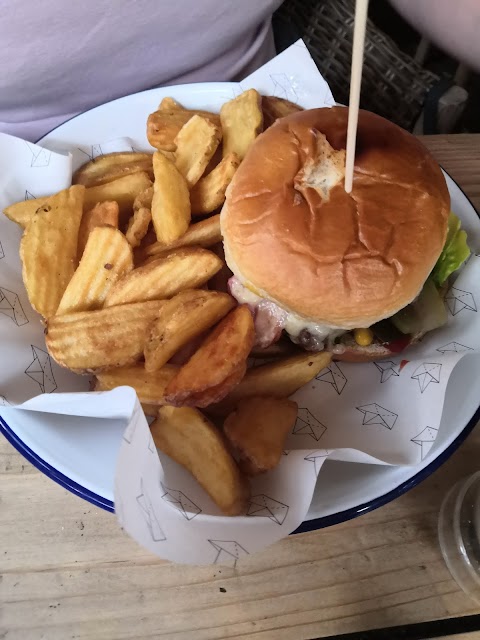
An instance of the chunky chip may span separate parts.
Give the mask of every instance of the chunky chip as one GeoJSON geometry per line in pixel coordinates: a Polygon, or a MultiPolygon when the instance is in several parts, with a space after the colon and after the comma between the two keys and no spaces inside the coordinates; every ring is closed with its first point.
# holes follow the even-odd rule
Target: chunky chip
{"type": "Polygon", "coordinates": [[[119,215],[119,210],[118,203],[114,201],[105,201],[97,204],[93,208],[83,212],[78,237],[78,242],[77,255],[79,260],[82,256],[89,236],[94,227],[109,226],[118,229],[119,215]]]}
{"type": "Polygon", "coordinates": [[[175,165],[160,153],[155,151],[153,162],[155,179],[153,196],[151,208],[152,219],[158,242],[169,244],[181,237],[187,230],[190,223],[191,213],[189,192],[187,182],[175,165]]]}
{"type": "Polygon", "coordinates": [[[143,207],[134,210],[134,213],[129,222],[126,233],[126,237],[129,243],[133,247],[138,247],[148,231],[150,223],[152,219],[151,210],[143,207]]]}
{"type": "Polygon", "coordinates": [[[94,228],[90,234],[82,257],[78,267],[68,285],[64,293],[56,313],[58,315],[101,308],[109,291],[118,278],[133,269],[133,255],[131,247],[122,233],[117,229],[108,226],[94,228]]]}
{"type": "Polygon", "coordinates": [[[149,245],[143,250],[143,257],[154,259],[174,249],[193,246],[207,248],[217,244],[222,240],[220,224],[220,215],[218,214],[205,220],[191,225],[183,236],[173,243],[169,245],[157,242],[149,245]]]}
{"type": "Polygon", "coordinates": [[[145,336],[164,303],[159,301],[129,304],[100,310],[74,313],[50,318],[47,323],[46,344],[50,354],[58,364],[80,374],[94,373],[112,368],[126,366],[139,360],[143,354],[145,336]]]}
{"type": "Polygon", "coordinates": [[[249,486],[229,451],[223,435],[208,419],[195,409],[166,407],[159,408],[158,417],[151,425],[151,431],[156,447],[190,472],[225,515],[234,516],[245,511],[249,495],[249,486]]]}
{"type": "Polygon", "coordinates": [[[177,105],[170,109],[162,108],[155,112],[149,115],[147,122],[147,137],[150,144],[157,149],[172,152],[176,150],[176,146],[175,139],[182,127],[191,119],[193,115],[198,115],[208,120],[217,126],[220,126],[220,117],[216,114],[210,112],[198,110],[187,110],[177,105]]]}
{"type": "Polygon", "coordinates": [[[148,415],[155,415],[159,405],[165,404],[165,388],[178,370],[178,367],[171,365],[166,365],[159,370],[154,372],[147,372],[141,362],[137,364],[108,370],[97,374],[94,389],[97,391],[105,391],[113,389],[120,386],[130,386],[135,390],[142,405],[146,404],[156,408],[154,412],[148,415]]]}
{"type": "Polygon", "coordinates": [[[225,196],[226,190],[232,179],[241,161],[236,154],[232,152],[226,155],[216,167],[207,175],[201,178],[192,189],[190,193],[191,211],[193,215],[204,215],[212,212],[221,206],[225,200],[225,196]]]}
{"type": "Polygon", "coordinates": [[[321,370],[328,366],[331,361],[331,354],[324,352],[317,353],[304,353],[249,369],[245,376],[242,380],[223,401],[216,405],[208,408],[214,415],[226,415],[235,409],[241,400],[257,396],[267,396],[279,398],[286,398],[316,377],[321,370]]]}
{"type": "Polygon", "coordinates": [[[192,340],[213,326],[235,306],[235,301],[231,296],[214,291],[194,290],[188,290],[180,293],[166,302],[159,315],[152,325],[149,338],[146,343],[144,352],[145,360],[145,367],[147,371],[156,371],[160,369],[169,361],[171,357],[192,340]]]}
{"type": "Polygon", "coordinates": [[[222,134],[221,128],[210,121],[198,115],[194,115],[180,130],[175,139],[176,148],[175,157],[175,164],[177,168],[184,177],[190,190],[197,183],[205,171],[221,140],[222,134]]]}
{"type": "Polygon", "coordinates": [[[297,417],[298,407],[296,403],[288,399],[267,397],[250,397],[240,401],[235,411],[228,416],[224,424],[224,433],[238,454],[240,467],[248,475],[255,475],[275,468],[280,461],[286,438],[288,434],[294,426],[297,417]]]}
{"type": "Polygon", "coordinates": [[[128,303],[169,298],[185,289],[200,287],[212,277],[222,266],[221,260],[214,253],[199,247],[190,247],[176,250],[146,265],[137,268],[116,282],[107,296],[105,303],[106,307],[128,303]]]}
{"type": "Polygon", "coordinates": [[[23,267],[22,271],[23,279],[30,303],[35,310],[45,318],[54,315],[67,286],[73,276],[76,264],[78,235],[82,213],[85,188],[81,184],[62,191],[48,199],[46,204],[37,209],[27,226],[20,244],[20,255],[23,267]]]}
{"type": "Polygon", "coordinates": [[[136,197],[133,202],[133,210],[135,211],[141,208],[151,209],[152,202],[153,196],[153,184],[147,188],[143,191],[139,193],[136,197]]]}
{"type": "Polygon", "coordinates": [[[242,160],[251,144],[262,130],[263,124],[263,116],[261,106],[261,95],[254,89],[249,89],[238,96],[234,99],[224,104],[220,111],[220,117],[223,134],[223,154],[226,156],[233,152],[242,160]]]}
{"type": "Polygon", "coordinates": [[[104,184],[129,174],[140,172],[146,172],[153,179],[152,157],[152,153],[128,152],[120,152],[116,153],[111,153],[99,156],[81,166],[73,175],[72,180],[72,184],[82,184],[87,187],[92,187],[104,184]]]}
{"type": "Polygon", "coordinates": [[[20,226],[25,229],[36,211],[49,202],[50,198],[55,196],[46,196],[34,199],[23,200],[6,207],[3,211],[4,215],[12,221],[16,223],[20,226]]]}
{"type": "Polygon", "coordinates": [[[139,194],[145,191],[148,187],[152,186],[152,182],[146,172],[136,172],[138,173],[129,174],[107,183],[86,189],[85,194],[84,210],[86,211],[90,209],[100,202],[109,201],[117,201],[119,208],[120,219],[119,223],[121,228],[126,224],[132,213],[134,200],[139,194]]]}
{"type": "Polygon", "coordinates": [[[255,340],[255,333],[252,314],[246,305],[242,305],[230,312],[217,326],[187,363],[181,367],[178,373],[169,384],[166,391],[167,401],[174,406],[207,406],[213,402],[218,401],[218,397],[225,396],[228,392],[244,375],[246,368],[246,360],[255,340]],[[215,389],[215,398],[208,392],[215,389]],[[231,384],[223,384],[229,379],[231,384]]]}
{"type": "Polygon", "coordinates": [[[278,118],[281,118],[304,109],[302,107],[283,98],[268,96],[262,96],[262,108],[264,120],[264,127],[265,129],[272,125],[278,118]]]}

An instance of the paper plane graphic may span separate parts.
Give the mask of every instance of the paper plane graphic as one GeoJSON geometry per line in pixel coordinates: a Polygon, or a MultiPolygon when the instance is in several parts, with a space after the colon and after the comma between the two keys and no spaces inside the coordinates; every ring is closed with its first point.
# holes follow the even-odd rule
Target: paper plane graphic
{"type": "Polygon", "coordinates": [[[426,427],[417,435],[410,440],[421,447],[421,456],[422,462],[428,454],[433,445],[438,434],[438,429],[430,427],[426,427]]]}
{"type": "Polygon", "coordinates": [[[0,241],[0,259],[4,258],[5,256],[5,255],[2,244],[0,241]]]}
{"type": "Polygon", "coordinates": [[[477,306],[473,294],[455,287],[451,287],[445,298],[446,303],[453,317],[465,309],[470,311],[477,312],[477,306]]]}
{"type": "Polygon", "coordinates": [[[289,507],[286,505],[278,501],[263,494],[261,494],[251,497],[246,516],[262,517],[266,517],[277,524],[282,525],[288,513],[289,507]]]}
{"type": "Polygon", "coordinates": [[[294,88],[287,74],[283,73],[278,73],[274,74],[269,74],[274,87],[273,96],[288,99],[293,101],[297,101],[298,99],[297,93],[294,88]]]}
{"type": "Polygon", "coordinates": [[[237,541],[217,540],[209,539],[208,541],[216,551],[216,555],[213,564],[220,564],[229,566],[235,568],[238,560],[249,554],[237,541]]]}
{"type": "Polygon", "coordinates": [[[326,458],[331,452],[330,450],[317,450],[319,451],[314,451],[308,454],[304,459],[306,461],[313,462],[315,474],[316,478],[317,477],[324,462],[326,458]]]}
{"type": "Polygon", "coordinates": [[[51,157],[51,151],[43,148],[32,145],[27,142],[25,142],[31,154],[31,167],[46,167],[49,165],[51,157]]]}
{"type": "Polygon", "coordinates": [[[365,425],[369,425],[378,424],[385,427],[391,431],[399,415],[375,403],[363,405],[355,408],[364,414],[362,424],[365,425]]]}
{"type": "Polygon", "coordinates": [[[384,383],[393,377],[399,377],[400,369],[400,365],[392,361],[381,361],[379,362],[375,362],[373,363],[380,373],[380,382],[384,383]]]}
{"type": "Polygon", "coordinates": [[[440,374],[442,365],[438,363],[422,363],[414,372],[411,378],[417,380],[418,382],[421,393],[423,393],[431,383],[440,383],[440,374]]]}
{"type": "Polygon", "coordinates": [[[452,341],[436,349],[443,354],[452,352],[459,353],[470,350],[474,350],[472,348],[457,342],[452,341]]]}
{"type": "Polygon", "coordinates": [[[197,515],[203,511],[181,491],[177,490],[173,490],[168,488],[162,484],[162,486],[165,492],[162,496],[162,499],[176,509],[188,520],[192,520],[197,515]]]}
{"type": "Polygon", "coordinates": [[[89,147],[83,147],[85,148],[77,147],[79,151],[86,155],[90,160],[96,159],[95,158],[103,155],[103,151],[101,145],[99,144],[94,144],[89,147]]]}
{"type": "Polygon", "coordinates": [[[332,363],[329,367],[320,373],[315,379],[320,382],[325,382],[332,385],[336,392],[340,395],[344,388],[347,383],[347,379],[343,373],[340,368],[336,363],[332,363]]]}
{"type": "Polygon", "coordinates": [[[4,395],[0,395],[0,406],[10,406],[10,404],[4,395]]]}
{"type": "Polygon", "coordinates": [[[33,359],[32,363],[25,369],[25,374],[39,384],[42,393],[51,393],[57,389],[57,385],[53,373],[51,359],[48,353],[41,349],[31,344],[33,359]]]}
{"type": "Polygon", "coordinates": [[[26,190],[25,193],[25,198],[24,196],[25,201],[33,199],[36,199],[36,196],[31,193],[30,191],[26,190]]]}
{"type": "Polygon", "coordinates": [[[165,534],[160,524],[157,514],[149,496],[144,488],[143,479],[141,481],[141,494],[135,498],[141,510],[144,519],[148,528],[152,541],[157,542],[166,540],[165,534]]]}
{"type": "Polygon", "coordinates": [[[17,294],[7,289],[0,287],[0,313],[12,319],[17,326],[22,326],[28,323],[29,321],[24,311],[19,298],[17,294]]]}
{"type": "Polygon", "coordinates": [[[326,431],[327,427],[317,420],[309,410],[305,408],[300,408],[298,411],[297,418],[292,433],[296,435],[306,435],[311,436],[314,440],[318,441],[326,431]]]}

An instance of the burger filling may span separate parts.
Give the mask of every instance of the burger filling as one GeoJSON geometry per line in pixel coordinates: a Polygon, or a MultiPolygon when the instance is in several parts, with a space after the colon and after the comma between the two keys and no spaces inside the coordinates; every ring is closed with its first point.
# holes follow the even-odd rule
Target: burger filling
{"type": "Polygon", "coordinates": [[[443,300],[450,275],[460,267],[471,254],[466,241],[466,232],[460,229],[460,220],[451,212],[449,219],[447,237],[443,250],[433,270],[420,293],[414,301],[390,318],[376,323],[368,328],[360,327],[352,331],[323,324],[312,323],[297,315],[287,311],[271,301],[264,298],[234,276],[229,281],[230,293],[242,304],[247,304],[254,314],[257,347],[265,348],[278,340],[284,330],[293,342],[310,351],[320,351],[324,349],[340,354],[346,349],[357,346],[383,345],[387,347],[393,352],[400,352],[413,340],[428,332],[445,324],[447,316],[443,300]]]}

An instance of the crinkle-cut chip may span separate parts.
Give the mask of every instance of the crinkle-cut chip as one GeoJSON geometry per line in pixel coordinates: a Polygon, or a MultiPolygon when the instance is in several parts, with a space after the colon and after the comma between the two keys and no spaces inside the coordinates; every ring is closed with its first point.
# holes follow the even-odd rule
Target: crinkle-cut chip
{"type": "Polygon", "coordinates": [[[97,309],[101,308],[110,289],[119,278],[133,269],[133,256],[132,249],[124,235],[117,229],[106,226],[94,228],[89,235],[87,243],[78,267],[68,285],[64,293],[56,313],[56,315],[97,309]]]}
{"type": "Polygon", "coordinates": [[[145,338],[151,324],[157,316],[164,301],[151,301],[134,304],[128,304],[99,310],[74,313],[50,318],[47,323],[46,344],[50,354],[58,364],[80,374],[86,374],[128,365],[138,361],[142,357],[145,338]]]}
{"type": "Polygon", "coordinates": [[[74,273],[76,267],[78,235],[82,215],[85,187],[76,185],[62,191],[48,199],[47,203],[37,209],[27,226],[20,244],[20,255],[23,267],[22,272],[24,284],[32,307],[46,319],[55,314],[64,292],[74,273]]]}
{"type": "Polygon", "coordinates": [[[116,282],[107,296],[105,303],[106,307],[128,303],[169,298],[173,296],[184,289],[197,288],[206,283],[221,267],[222,263],[218,256],[207,250],[199,247],[188,247],[175,250],[146,265],[138,267],[116,282]]]}
{"type": "Polygon", "coordinates": [[[72,184],[82,184],[87,187],[92,187],[107,183],[129,174],[140,172],[145,172],[153,178],[152,157],[152,153],[135,152],[118,152],[101,155],[89,161],[80,167],[73,175],[72,180],[72,184]]]}
{"type": "Polygon", "coordinates": [[[96,204],[93,208],[88,210],[83,213],[79,231],[77,256],[79,260],[82,256],[90,233],[95,227],[104,226],[109,226],[118,229],[119,219],[119,209],[117,201],[104,201],[96,204]]]}

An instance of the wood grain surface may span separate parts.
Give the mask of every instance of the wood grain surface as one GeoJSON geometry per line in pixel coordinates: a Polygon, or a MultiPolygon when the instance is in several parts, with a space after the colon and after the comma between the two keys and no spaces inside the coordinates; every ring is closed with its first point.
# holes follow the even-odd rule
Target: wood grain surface
{"type": "MultiPolygon", "coordinates": [[[[0,439],[0,637],[4,640],[192,640],[296,640],[480,613],[480,607],[470,600],[451,578],[439,551],[436,531],[439,506],[447,490],[458,479],[480,468],[480,430],[478,426],[450,460],[419,486],[392,503],[352,521],[312,533],[291,536],[268,549],[239,562],[236,568],[178,566],[152,557],[120,531],[113,516],[89,505],[49,480],[22,458],[4,439],[0,439]]],[[[435,156],[480,210],[480,136],[464,135],[423,138],[435,156]]],[[[477,633],[463,636],[463,640],[479,637],[477,633]]]]}

